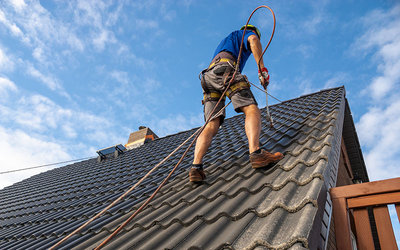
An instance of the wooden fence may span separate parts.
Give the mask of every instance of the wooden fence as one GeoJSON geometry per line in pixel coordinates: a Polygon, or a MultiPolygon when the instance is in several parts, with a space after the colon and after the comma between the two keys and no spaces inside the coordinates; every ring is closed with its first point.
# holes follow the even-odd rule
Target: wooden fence
{"type": "Polygon", "coordinates": [[[333,212],[335,231],[337,249],[352,249],[351,232],[355,235],[358,249],[375,249],[371,227],[371,223],[367,208],[371,208],[374,216],[379,242],[381,249],[398,249],[395,238],[387,204],[394,204],[396,209],[399,222],[400,222],[400,178],[395,178],[386,180],[351,185],[332,188],[330,192],[333,204],[333,212]],[[356,231],[351,230],[351,223],[356,231]]]}

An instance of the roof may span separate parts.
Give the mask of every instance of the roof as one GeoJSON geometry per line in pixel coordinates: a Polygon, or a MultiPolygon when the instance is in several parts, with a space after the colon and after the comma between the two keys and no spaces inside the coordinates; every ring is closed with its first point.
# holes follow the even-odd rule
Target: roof
{"type": "MultiPolygon", "coordinates": [[[[191,247],[205,249],[231,248],[236,249],[252,249],[258,246],[299,249],[312,248],[324,227],[328,228],[327,189],[334,185],[339,157],[346,101],[344,86],[297,98],[269,107],[276,126],[271,129],[265,118],[265,109],[262,110],[262,132],[260,140],[267,150],[285,152],[285,158],[269,169],[252,169],[250,165],[246,138],[244,130],[244,116],[240,115],[227,119],[215,138],[204,160],[207,177],[204,185],[191,185],[188,180],[188,172],[193,156],[192,150],[172,178],[148,206],[107,245],[105,249],[187,249],[191,247]]],[[[42,249],[49,248],[101,210],[133,185],[150,169],[160,161],[197,129],[191,130],[157,139],[116,157],[110,157],[98,163],[95,158],[45,172],[0,190],[0,249],[42,249]]],[[[61,248],[92,249],[103,240],[149,197],[177,161],[185,149],[181,149],[126,198],[63,244],[61,248]]]]}

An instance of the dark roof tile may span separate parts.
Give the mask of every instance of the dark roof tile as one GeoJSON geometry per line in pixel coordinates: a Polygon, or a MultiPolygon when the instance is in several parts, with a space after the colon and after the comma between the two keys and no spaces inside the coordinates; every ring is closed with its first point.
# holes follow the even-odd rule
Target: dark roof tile
{"type": "MultiPolygon", "coordinates": [[[[289,100],[270,107],[275,123],[274,128],[270,128],[262,109],[262,132],[260,141],[268,150],[285,152],[285,158],[270,169],[252,169],[249,160],[246,135],[243,128],[244,116],[240,115],[227,119],[215,138],[204,160],[207,177],[205,184],[199,186],[188,183],[187,172],[193,158],[193,148],[167,184],[161,189],[152,202],[107,245],[106,249],[136,248],[141,249],[187,249],[191,247],[203,249],[233,248],[238,249],[252,249],[269,247],[299,249],[308,248],[310,235],[318,212],[318,203],[324,195],[328,168],[337,161],[337,141],[341,136],[341,127],[338,123],[344,113],[344,88],[340,87],[289,100]]],[[[116,158],[108,158],[100,163],[93,159],[76,163],[40,174],[0,190],[0,248],[13,249],[45,249],[51,246],[100,211],[134,184],[150,169],[193,133],[196,128],[152,141],[139,147],[128,151],[116,158]]],[[[147,199],[169,172],[186,148],[182,148],[167,161],[136,189],[122,201],[65,243],[62,248],[90,249],[96,246],[125,220],[147,199]]]]}

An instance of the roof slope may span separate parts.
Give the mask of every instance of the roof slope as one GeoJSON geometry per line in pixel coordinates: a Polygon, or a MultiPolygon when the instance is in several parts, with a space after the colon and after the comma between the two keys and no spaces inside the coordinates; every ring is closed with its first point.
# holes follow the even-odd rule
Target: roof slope
{"type": "MultiPolygon", "coordinates": [[[[240,115],[227,119],[216,137],[204,160],[207,177],[205,184],[198,186],[189,183],[187,176],[192,157],[191,151],[174,176],[155,198],[106,248],[113,249],[129,248],[140,249],[187,249],[191,247],[203,249],[229,248],[238,249],[252,249],[258,246],[299,249],[312,247],[314,236],[321,230],[321,210],[325,205],[327,189],[332,181],[331,175],[335,173],[339,158],[339,151],[342,132],[345,102],[344,87],[322,91],[274,105],[270,109],[275,121],[275,128],[270,129],[263,110],[261,143],[269,150],[285,152],[285,157],[272,168],[255,170],[250,167],[244,124],[244,116],[240,115]]],[[[102,209],[135,183],[150,169],[195,131],[194,129],[159,139],[124,153],[116,158],[110,158],[100,162],[92,159],[45,172],[0,190],[0,249],[44,249],[50,247],[102,209]]],[[[149,196],[178,160],[184,149],[177,153],[125,199],[64,244],[63,248],[92,248],[101,242],[149,196]]]]}

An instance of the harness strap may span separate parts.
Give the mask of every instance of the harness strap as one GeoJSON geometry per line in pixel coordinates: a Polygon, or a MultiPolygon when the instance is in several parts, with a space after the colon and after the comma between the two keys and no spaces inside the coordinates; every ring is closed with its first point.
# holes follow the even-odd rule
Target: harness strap
{"type": "MultiPolygon", "coordinates": [[[[203,97],[203,101],[202,99],[203,104],[208,101],[218,101],[221,96],[221,93],[217,92],[208,92],[210,93],[205,93],[203,97]]],[[[225,101],[225,95],[222,100],[223,101],[225,101]]]]}
{"type": "Polygon", "coordinates": [[[248,82],[244,81],[240,81],[240,82],[235,83],[232,85],[230,87],[227,91],[226,94],[227,97],[231,99],[232,96],[239,91],[243,90],[244,89],[248,89],[250,88],[250,84],[248,82]]]}
{"type": "Polygon", "coordinates": [[[234,67],[236,63],[234,60],[227,58],[218,58],[220,59],[216,60],[209,65],[208,69],[210,69],[218,63],[225,62],[230,62],[234,67]]]}
{"type": "Polygon", "coordinates": [[[208,68],[207,69],[209,70],[217,64],[221,62],[228,62],[234,66],[235,66],[236,62],[236,58],[230,52],[226,51],[221,51],[212,59],[210,64],[208,68]]]}
{"type": "MultiPolygon", "coordinates": [[[[234,84],[230,86],[222,100],[224,102],[227,95],[229,99],[230,98],[236,93],[241,90],[250,88],[250,84],[248,82],[244,81],[239,81],[241,82],[234,83],[234,84]]],[[[221,93],[219,92],[210,92],[204,94],[202,102],[203,104],[208,101],[218,101],[221,96],[221,93]]]]}

